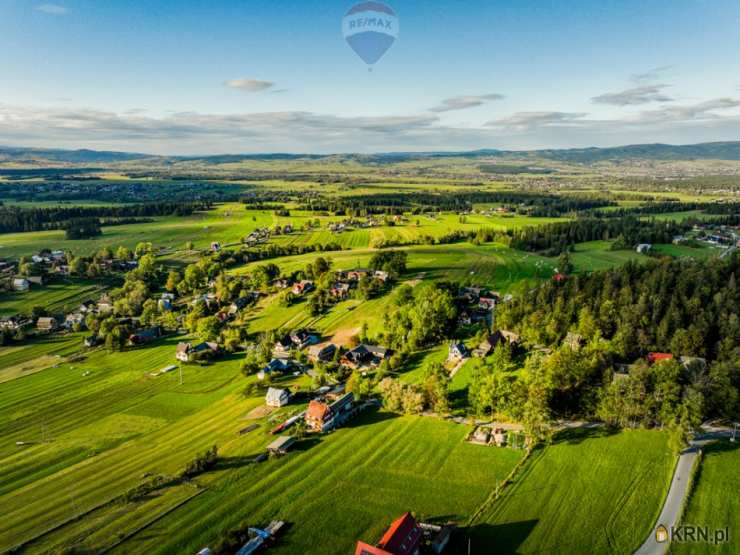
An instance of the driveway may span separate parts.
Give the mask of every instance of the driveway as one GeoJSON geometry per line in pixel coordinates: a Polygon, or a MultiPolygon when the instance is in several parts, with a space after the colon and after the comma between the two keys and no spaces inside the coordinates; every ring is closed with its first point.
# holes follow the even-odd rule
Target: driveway
{"type": "Polygon", "coordinates": [[[656,530],[660,524],[669,530],[678,524],[684,500],[689,492],[689,480],[694,463],[702,447],[712,441],[722,438],[726,438],[732,436],[732,431],[725,429],[716,429],[710,432],[696,435],[689,447],[682,452],[677,463],[668,494],[658,520],[652,529],[649,536],[634,555],[662,555],[666,553],[671,541],[658,542],[656,538],[656,530]]]}

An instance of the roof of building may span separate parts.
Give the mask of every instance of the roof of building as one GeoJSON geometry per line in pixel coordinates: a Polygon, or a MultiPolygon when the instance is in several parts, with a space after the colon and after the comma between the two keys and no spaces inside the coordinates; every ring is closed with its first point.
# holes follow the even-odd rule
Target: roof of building
{"type": "Polygon", "coordinates": [[[266,396],[266,401],[278,401],[285,395],[289,395],[289,393],[286,389],[276,388],[269,387],[266,396]]]}
{"type": "Polygon", "coordinates": [[[267,446],[268,451],[285,451],[296,441],[294,437],[290,436],[281,436],[275,440],[267,446]]]}
{"type": "Polygon", "coordinates": [[[666,360],[670,360],[674,358],[672,354],[668,353],[650,352],[647,357],[650,362],[654,362],[666,360]]]}
{"type": "Polygon", "coordinates": [[[330,412],[330,407],[325,403],[316,400],[312,400],[309,404],[306,413],[306,418],[314,420],[323,421],[330,412]]]}
{"type": "Polygon", "coordinates": [[[381,539],[378,544],[379,547],[395,555],[406,555],[414,552],[422,536],[422,532],[413,516],[408,511],[392,523],[381,539]]]}

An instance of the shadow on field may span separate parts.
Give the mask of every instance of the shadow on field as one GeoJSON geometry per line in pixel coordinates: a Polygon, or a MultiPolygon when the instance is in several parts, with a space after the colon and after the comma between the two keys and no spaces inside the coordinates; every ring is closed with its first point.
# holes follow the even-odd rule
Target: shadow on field
{"type": "Polygon", "coordinates": [[[255,459],[263,453],[260,452],[250,455],[227,457],[219,457],[213,469],[214,470],[221,470],[239,468],[253,464],[256,464],[255,459]]]}
{"type": "Polygon", "coordinates": [[[291,449],[291,451],[296,452],[301,452],[306,451],[317,445],[321,442],[321,438],[315,435],[307,437],[298,440],[291,449]]]}
{"type": "Polygon", "coordinates": [[[399,417],[399,415],[391,412],[383,411],[378,407],[373,407],[366,409],[341,427],[348,428],[354,428],[376,424],[399,417]]]}
{"type": "Polygon", "coordinates": [[[514,554],[525,541],[537,525],[538,519],[496,525],[485,523],[478,524],[468,528],[460,529],[454,541],[450,546],[448,553],[457,555],[472,554],[486,554],[490,553],[503,554],[514,554]]]}
{"type": "Polygon", "coordinates": [[[464,388],[456,390],[451,390],[449,394],[449,403],[451,411],[461,410],[467,407],[468,403],[469,386],[465,386],[464,388]]]}
{"type": "Polygon", "coordinates": [[[552,442],[553,444],[566,443],[573,445],[579,444],[583,441],[588,439],[609,437],[618,433],[620,429],[603,425],[605,426],[587,426],[562,430],[555,435],[552,442]]]}

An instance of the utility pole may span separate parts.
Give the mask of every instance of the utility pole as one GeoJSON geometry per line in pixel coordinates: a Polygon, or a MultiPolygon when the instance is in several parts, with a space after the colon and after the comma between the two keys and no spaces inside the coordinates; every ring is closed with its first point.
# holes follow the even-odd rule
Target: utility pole
{"type": "Polygon", "coordinates": [[[183,379],[182,368],[182,364],[180,361],[179,366],[179,384],[182,385],[183,385],[183,379]]]}

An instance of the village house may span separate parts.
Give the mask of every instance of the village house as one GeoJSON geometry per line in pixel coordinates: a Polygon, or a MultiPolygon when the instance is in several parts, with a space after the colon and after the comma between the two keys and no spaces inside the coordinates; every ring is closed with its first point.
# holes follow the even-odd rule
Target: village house
{"type": "Polygon", "coordinates": [[[350,287],[349,283],[338,282],[333,285],[330,290],[330,294],[337,300],[345,300],[349,297],[350,287]]]}
{"type": "Polygon", "coordinates": [[[314,288],[313,282],[309,280],[301,280],[293,285],[292,292],[296,295],[302,295],[309,292],[313,290],[314,288]]]}
{"type": "Polygon", "coordinates": [[[379,270],[376,270],[373,274],[374,278],[379,280],[384,283],[388,280],[390,276],[388,272],[379,270]]]}
{"type": "Polygon", "coordinates": [[[449,345],[448,359],[453,361],[457,361],[461,360],[470,356],[469,351],[463,342],[451,342],[449,345]]]}
{"type": "Polygon", "coordinates": [[[361,280],[362,278],[370,275],[371,270],[362,268],[358,268],[356,269],[350,270],[346,272],[346,279],[356,282],[361,280]]]}
{"type": "Polygon", "coordinates": [[[461,287],[459,294],[459,298],[469,304],[473,304],[478,303],[480,297],[485,291],[483,287],[474,285],[473,286],[461,287]]]}
{"type": "Polygon", "coordinates": [[[254,295],[251,294],[243,297],[239,297],[232,302],[229,306],[228,312],[231,316],[236,314],[251,304],[255,299],[254,295]]]}
{"type": "Polygon", "coordinates": [[[577,351],[581,349],[585,344],[586,342],[582,335],[572,332],[568,332],[565,338],[563,343],[571,348],[572,350],[577,351]]]}
{"type": "Polygon", "coordinates": [[[423,537],[423,533],[422,529],[412,515],[408,511],[392,523],[388,529],[383,535],[379,542],[374,546],[358,540],[354,555],[418,555],[421,550],[423,537]]]}
{"type": "Polygon", "coordinates": [[[29,327],[32,325],[32,321],[25,317],[18,315],[14,316],[0,318],[0,330],[11,331],[18,331],[29,327]]]}
{"type": "Polygon", "coordinates": [[[485,357],[492,353],[500,342],[506,342],[513,346],[517,345],[521,338],[515,333],[504,330],[498,330],[489,335],[474,349],[472,354],[477,357],[485,357]]]}
{"type": "Polygon", "coordinates": [[[286,389],[272,388],[271,386],[266,393],[265,401],[268,406],[275,407],[281,407],[286,405],[289,403],[290,395],[289,391],[286,389]]]}
{"type": "Polygon", "coordinates": [[[22,278],[15,278],[12,282],[12,286],[15,291],[19,291],[24,292],[30,290],[30,283],[28,279],[22,278]]]}
{"type": "Polygon", "coordinates": [[[340,398],[332,403],[328,404],[322,401],[312,400],[309,404],[304,417],[307,428],[312,431],[319,432],[325,432],[340,426],[351,416],[354,402],[354,396],[351,392],[345,394],[340,398]]]}
{"type": "Polygon", "coordinates": [[[652,245],[648,243],[644,243],[642,244],[638,244],[636,248],[636,252],[639,253],[646,253],[650,251],[652,247],[652,245]]]}
{"type": "Polygon", "coordinates": [[[179,342],[176,348],[176,359],[182,362],[191,362],[204,359],[209,358],[215,355],[219,352],[219,347],[217,343],[211,342],[202,342],[195,345],[189,343],[179,342]]]}
{"type": "Polygon", "coordinates": [[[36,326],[39,331],[50,332],[56,331],[59,327],[59,324],[56,318],[52,317],[40,317],[37,321],[36,326]]]}
{"type": "Polygon", "coordinates": [[[173,310],[173,305],[175,298],[175,294],[166,292],[162,293],[161,297],[158,301],[158,308],[163,311],[169,311],[173,310]]]}
{"type": "Polygon", "coordinates": [[[287,288],[292,286],[294,281],[290,278],[278,278],[273,281],[273,285],[278,288],[283,289],[287,289],[287,288]]]}
{"type": "Polygon", "coordinates": [[[146,344],[162,336],[162,329],[159,325],[151,328],[139,330],[129,336],[129,343],[132,345],[141,345],[146,344]]]}
{"type": "Polygon", "coordinates": [[[84,329],[85,325],[85,315],[81,312],[75,312],[66,315],[63,327],[70,330],[78,326],[84,329]]]}
{"type": "Polygon", "coordinates": [[[264,380],[266,377],[274,372],[284,372],[290,369],[292,365],[292,362],[288,360],[279,358],[273,358],[269,363],[258,372],[257,376],[259,380],[264,380]]]}
{"type": "Polygon", "coordinates": [[[362,344],[347,352],[341,359],[341,364],[353,369],[372,367],[378,366],[382,360],[389,358],[391,354],[390,350],[380,346],[362,344]]]}
{"type": "Polygon", "coordinates": [[[320,361],[324,362],[332,360],[335,354],[337,349],[335,345],[331,343],[326,344],[316,345],[310,346],[307,353],[309,361],[315,362],[320,361]]]}
{"type": "Polygon", "coordinates": [[[498,302],[498,298],[493,296],[481,296],[478,300],[478,308],[489,311],[493,310],[498,302]]]}
{"type": "Polygon", "coordinates": [[[291,352],[293,348],[293,343],[289,335],[285,336],[277,340],[273,349],[273,354],[277,357],[285,357],[290,356],[291,352]]]}
{"type": "Polygon", "coordinates": [[[298,329],[300,330],[295,330],[290,333],[289,337],[292,343],[295,348],[300,350],[319,341],[319,336],[304,329],[298,329]]]}
{"type": "Polygon", "coordinates": [[[97,311],[101,314],[105,314],[109,313],[113,311],[113,302],[111,298],[105,293],[99,300],[97,304],[97,311]]]}
{"type": "Polygon", "coordinates": [[[675,357],[669,353],[651,352],[647,354],[647,359],[650,364],[667,360],[671,360],[675,357]]]}

